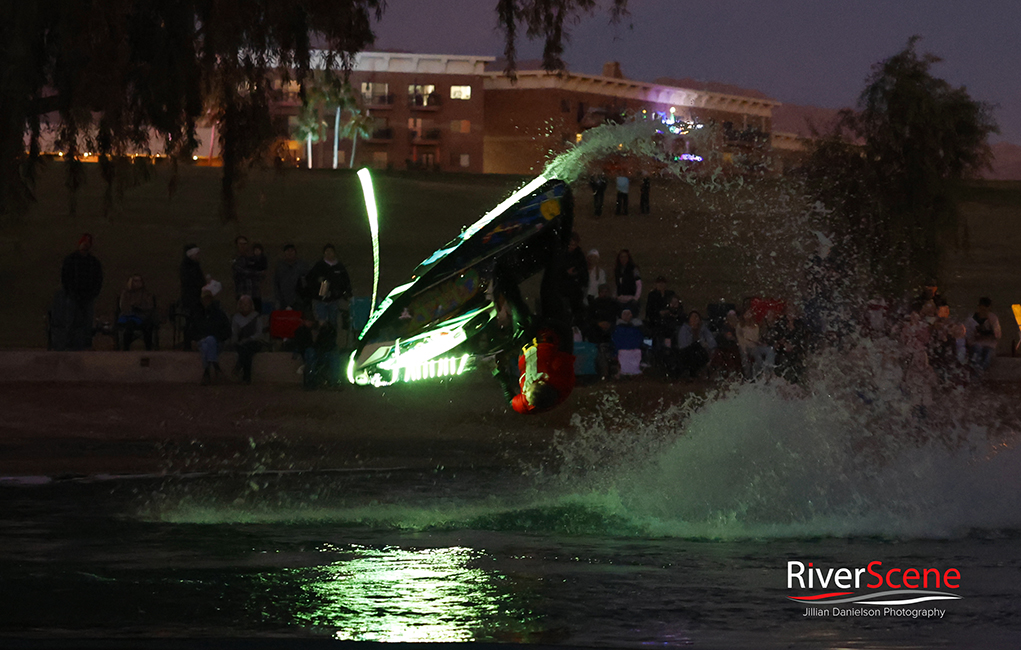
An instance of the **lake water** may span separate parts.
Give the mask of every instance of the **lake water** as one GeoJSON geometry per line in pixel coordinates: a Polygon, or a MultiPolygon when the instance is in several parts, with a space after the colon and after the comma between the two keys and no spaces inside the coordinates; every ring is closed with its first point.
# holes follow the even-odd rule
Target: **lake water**
{"type": "Polygon", "coordinates": [[[836,648],[1017,647],[1021,634],[1021,518],[1018,455],[1010,444],[990,444],[990,429],[971,419],[934,424],[935,410],[921,424],[926,431],[958,430],[964,442],[932,444],[915,441],[911,420],[876,422],[875,405],[842,403],[835,390],[805,396],[782,386],[749,386],[640,417],[623,413],[610,399],[603,413],[575,423],[579,433],[560,441],[556,465],[497,469],[413,469],[86,479],[32,485],[11,480],[0,486],[0,639],[268,638],[284,643],[341,641],[522,643],[608,647],[836,648]],[[898,610],[941,609],[943,617],[825,615],[805,617],[806,607],[787,598],[823,589],[787,589],[787,561],[801,561],[825,568],[881,566],[959,571],[958,599],[907,606],[898,610]]]}

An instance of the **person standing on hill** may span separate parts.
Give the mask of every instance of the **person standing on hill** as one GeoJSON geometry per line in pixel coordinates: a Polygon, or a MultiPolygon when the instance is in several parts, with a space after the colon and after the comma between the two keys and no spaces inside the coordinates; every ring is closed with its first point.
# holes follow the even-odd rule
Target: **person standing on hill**
{"type": "Polygon", "coordinates": [[[257,260],[250,250],[248,238],[240,234],[235,240],[236,254],[231,263],[231,268],[235,291],[235,298],[239,300],[242,295],[247,295],[253,297],[259,295],[258,284],[260,273],[257,268],[257,260]]]}
{"type": "Polygon", "coordinates": [[[650,203],[651,178],[647,174],[642,176],[640,187],[640,214],[649,214],[651,210],[650,203]]]}
{"type": "Polygon", "coordinates": [[[621,174],[616,177],[616,204],[615,215],[628,215],[629,192],[630,184],[629,178],[625,175],[621,174]]]}
{"type": "Polygon", "coordinates": [[[352,295],[352,289],[350,279],[345,267],[338,259],[334,246],[328,243],[323,247],[323,258],[314,265],[305,277],[306,289],[313,303],[313,309],[317,320],[330,323],[333,327],[339,330],[338,322],[341,306],[341,301],[348,301],[352,295]]]}
{"type": "Polygon", "coordinates": [[[605,174],[599,172],[590,176],[589,184],[593,195],[593,214],[597,217],[601,216],[603,208],[605,192],[608,184],[605,174]]]}
{"type": "Polygon", "coordinates": [[[61,271],[62,286],[68,309],[66,327],[67,341],[57,345],[57,349],[83,350],[91,349],[94,323],[94,304],[103,286],[103,272],[101,264],[92,253],[93,239],[92,234],[84,233],[79,240],[77,249],[64,259],[61,271]]]}
{"type": "Polygon", "coordinates": [[[589,278],[586,256],[580,247],[581,236],[576,232],[572,231],[566,251],[566,258],[563,265],[564,273],[561,285],[570,304],[572,313],[575,319],[575,325],[582,325],[579,319],[583,316],[589,278]]]}
{"type": "Polygon", "coordinates": [[[180,307],[185,319],[183,331],[183,349],[190,352],[195,336],[195,318],[201,308],[201,292],[208,279],[204,273],[198,260],[200,249],[196,244],[191,243],[184,245],[184,255],[180,267],[180,283],[181,287],[180,300],[180,307]]]}
{"type": "Polygon", "coordinates": [[[276,264],[274,275],[274,292],[278,310],[288,309],[299,310],[303,308],[302,300],[299,294],[299,285],[310,270],[308,263],[298,258],[296,248],[293,244],[288,244],[283,247],[282,257],[276,264]]]}
{"type": "Polygon", "coordinates": [[[269,263],[263,245],[255,242],[252,246],[252,252],[250,268],[253,276],[252,285],[253,293],[249,296],[252,298],[255,311],[261,314],[263,310],[262,290],[262,286],[268,271],[269,263]]]}

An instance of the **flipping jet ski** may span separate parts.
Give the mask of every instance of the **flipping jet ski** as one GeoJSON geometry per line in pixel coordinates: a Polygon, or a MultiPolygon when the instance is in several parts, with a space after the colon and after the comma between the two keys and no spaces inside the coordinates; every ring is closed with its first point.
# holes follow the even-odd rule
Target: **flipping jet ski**
{"type": "MultiPolygon", "coordinates": [[[[379,387],[404,382],[459,375],[473,368],[478,358],[495,355],[514,343],[513,339],[501,333],[497,319],[498,311],[494,293],[494,273],[499,266],[502,281],[520,282],[539,273],[548,266],[552,248],[543,244],[553,237],[565,241],[570,233],[573,208],[570,189],[565,182],[538,176],[420,263],[410,281],[393,289],[369,317],[347,362],[346,377],[352,384],[379,387]]],[[[370,206],[370,224],[374,212],[370,206]]]]}

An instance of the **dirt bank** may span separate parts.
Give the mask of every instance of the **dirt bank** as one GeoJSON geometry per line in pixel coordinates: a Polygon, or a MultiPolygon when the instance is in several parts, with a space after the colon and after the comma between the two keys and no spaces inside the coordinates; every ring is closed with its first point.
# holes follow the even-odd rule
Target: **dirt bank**
{"type": "Polygon", "coordinates": [[[101,474],[208,471],[294,470],[375,467],[488,466],[537,461],[547,456],[557,431],[570,432],[572,415],[596,412],[610,395],[615,395],[629,412],[655,410],[660,403],[678,401],[701,385],[663,382],[653,379],[579,387],[568,406],[545,415],[526,417],[515,414],[501,404],[499,390],[488,378],[474,377],[451,383],[377,390],[348,388],[336,391],[305,392],[294,386],[232,384],[204,387],[196,385],[52,384],[6,384],[2,385],[3,419],[0,436],[0,476],[73,476],[101,474]]]}

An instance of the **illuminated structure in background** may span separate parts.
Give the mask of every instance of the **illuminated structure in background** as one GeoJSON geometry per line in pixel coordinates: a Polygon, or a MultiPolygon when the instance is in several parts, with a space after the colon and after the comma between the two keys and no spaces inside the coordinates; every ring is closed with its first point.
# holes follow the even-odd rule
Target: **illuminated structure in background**
{"type": "MultiPolygon", "coordinates": [[[[691,80],[658,79],[654,84],[623,78],[618,65],[611,63],[604,66],[603,75],[589,75],[567,72],[561,75],[551,75],[541,70],[518,70],[516,83],[495,71],[485,76],[485,172],[490,173],[522,173],[541,168],[549,153],[557,153],[582,140],[585,131],[609,121],[620,121],[624,115],[647,115],[668,124],[715,124],[720,127],[724,149],[736,152],[753,147],[768,147],[772,121],[772,109],[780,104],[759,92],[721,84],[704,83],[691,80]]],[[[699,152],[679,152],[685,160],[696,161],[699,152]]]]}
{"type": "MultiPolygon", "coordinates": [[[[483,169],[483,76],[486,64],[495,59],[487,56],[428,54],[391,52],[362,52],[356,55],[349,80],[360,108],[372,121],[369,138],[358,140],[353,167],[412,169],[481,173],[483,169]]],[[[332,168],[334,135],[337,125],[334,106],[323,106],[321,116],[328,126],[324,137],[312,145],[312,168],[332,168]]],[[[296,82],[278,81],[282,96],[272,110],[295,125],[301,103],[296,82]]],[[[338,164],[347,168],[352,152],[352,140],[341,139],[338,148],[338,164]]],[[[290,139],[286,145],[293,157],[304,157],[305,143],[290,139]]]]}

